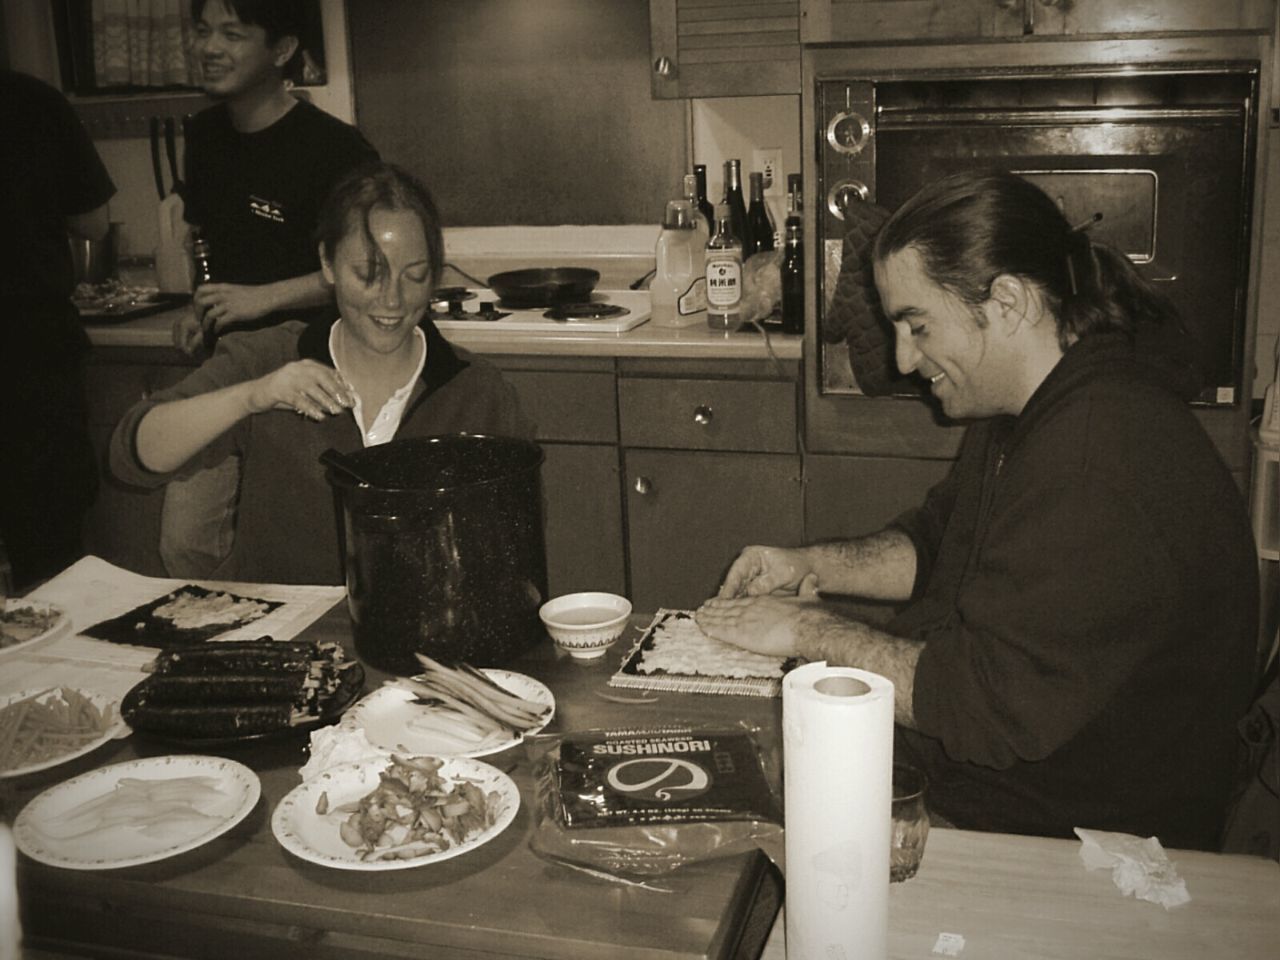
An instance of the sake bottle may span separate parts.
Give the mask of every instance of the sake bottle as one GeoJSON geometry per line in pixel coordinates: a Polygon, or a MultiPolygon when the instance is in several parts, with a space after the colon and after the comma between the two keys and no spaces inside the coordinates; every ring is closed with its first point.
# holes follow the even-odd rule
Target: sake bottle
{"type": "Polygon", "coordinates": [[[707,310],[707,324],[710,329],[726,333],[738,330],[742,323],[741,307],[743,276],[742,272],[743,254],[742,245],[733,232],[731,222],[731,208],[726,202],[716,206],[716,229],[707,246],[705,267],[707,310]]]}

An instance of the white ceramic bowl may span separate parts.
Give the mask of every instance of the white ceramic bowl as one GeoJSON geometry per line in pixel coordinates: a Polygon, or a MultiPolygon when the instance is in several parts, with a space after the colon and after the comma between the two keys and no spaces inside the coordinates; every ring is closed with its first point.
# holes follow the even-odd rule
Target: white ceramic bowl
{"type": "Polygon", "coordinates": [[[559,647],[577,659],[592,659],[602,656],[624,631],[632,609],[630,601],[623,597],[605,592],[581,592],[559,596],[544,603],[539,610],[539,615],[548,633],[559,647]]]}

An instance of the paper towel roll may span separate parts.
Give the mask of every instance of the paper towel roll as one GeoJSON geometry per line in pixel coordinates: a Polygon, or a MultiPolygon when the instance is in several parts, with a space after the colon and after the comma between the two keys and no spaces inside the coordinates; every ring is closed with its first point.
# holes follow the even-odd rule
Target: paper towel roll
{"type": "Polygon", "coordinates": [[[789,672],[783,683],[786,947],[788,960],[879,960],[887,956],[888,899],[890,864],[894,687],[882,676],[853,668],[831,667],[819,661],[789,672]]]}

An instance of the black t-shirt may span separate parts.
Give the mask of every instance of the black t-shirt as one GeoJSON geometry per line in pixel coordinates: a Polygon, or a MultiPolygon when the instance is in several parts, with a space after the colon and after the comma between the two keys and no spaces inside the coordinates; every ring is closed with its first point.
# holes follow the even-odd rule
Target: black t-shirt
{"type": "Polygon", "coordinates": [[[17,355],[16,347],[34,348],[54,354],[83,349],[88,343],[70,301],[74,278],[65,218],[97,209],[117,191],[77,115],[59,91],[36,78],[0,69],[0,210],[0,352],[17,355]]]}
{"type": "MultiPolygon", "coordinates": [[[[313,273],[320,267],[314,235],[319,209],[329,190],[342,176],[361,163],[378,160],[378,153],[355,128],[302,100],[267,129],[246,134],[235,131],[225,104],[215,105],[192,118],[186,146],[186,188],[184,216],[209,244],[212,276],[218,282],[261,284],[313,273]]],[[[285,316],[267,318],[272,322],[304,315],[294,310],[285,316]]]]}

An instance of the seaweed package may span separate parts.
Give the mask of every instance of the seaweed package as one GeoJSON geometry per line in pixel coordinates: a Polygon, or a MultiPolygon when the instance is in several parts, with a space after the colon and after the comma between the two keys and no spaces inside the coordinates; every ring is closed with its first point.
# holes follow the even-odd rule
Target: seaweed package
{"type": "Polygon", "coordinates": [[[768,853],[782,838],[781,811],[753,728],[744,725],[710,729],[683,725],[650,729],[590,730],[563,735],[531,737],[528,742],[535,758],[535,829],[531,843],[534,853],[555,860],[623,877],[657,876],[692,862],[739,853],[759,847],[768,853]]]}

